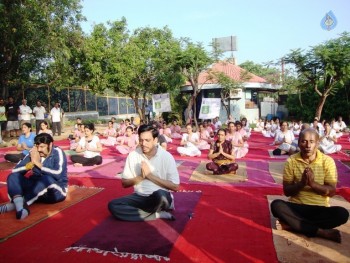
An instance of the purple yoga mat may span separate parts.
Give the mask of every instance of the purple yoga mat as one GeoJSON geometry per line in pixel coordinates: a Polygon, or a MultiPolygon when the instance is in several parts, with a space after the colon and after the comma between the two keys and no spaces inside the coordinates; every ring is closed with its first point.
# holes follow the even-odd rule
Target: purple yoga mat
{"type": "Polygon", "coordinates": [[[168,258],[173,246],[177,239],[184,229],[188,221],[192,219],[195,207],[201,197],[201,192],[174,192],[175,206],[176,210],[172,212],[176,219],[175,221],[171,221],[160,219],[151,221],[139,222],[129,222],[116,220],[111,216],[106,219],[76,242],[71,247],[66,249],[66,251],[74,250],[80,252],[84,251],[89,252],[94,251],[100,253],[111,253],[117,256],[123,257],[140,258],[144,257],[151,258],[168,258]]]}

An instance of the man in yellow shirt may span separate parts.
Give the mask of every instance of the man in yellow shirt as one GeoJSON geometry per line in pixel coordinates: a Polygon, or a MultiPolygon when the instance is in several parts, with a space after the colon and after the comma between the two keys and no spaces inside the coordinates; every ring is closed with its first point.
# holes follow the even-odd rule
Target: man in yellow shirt
{"type": "Polygon", "coordinates": [[[271,210],[273,215],[279,219],[283,229],[302,233],[310,237],[320,237],[341,243],[341,236],[339,230],[333,228],[346,223],[349,217],[349,213],[345,208],[337,206],[330,207],[328,198],[336,194],[337,170],[333,159],[318,150],[319,142],[319,136],[316,130],[312,128],[304,129],[300,134],[298,144],[301,152],[289,157],[285,165],[283,177],[283,190],[285,195],[289,197],[289,201],[275,200],[271,203],[271,210]]]}

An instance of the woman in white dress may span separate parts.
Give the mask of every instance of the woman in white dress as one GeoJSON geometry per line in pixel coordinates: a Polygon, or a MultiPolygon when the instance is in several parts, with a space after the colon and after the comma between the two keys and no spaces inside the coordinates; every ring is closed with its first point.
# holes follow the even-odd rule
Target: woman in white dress
{"type": "Polygon", "coordinates": [[[261,119],[259,118],[256,124],[256,126],[253,130],[256,132],[261,132],[263,131],[265,126],[265,122],[261,119]]]}
{"type": "Polygon", "coordinates": [[[270,138],[274,136],[271,136],[271,128],[273,123],[274,125],[274,121],[272,119],[269,121],[265,120],[265,124],[264,129],[262,132],[263,136],[266,137],[270,138]]]}
{"type": "Polygon", "coordinates": [[[275,136],[274,145],[278,145],[278,146],[273,152],[274,155],[278,155],[289,154],[290,152],[294,152],[296,149],[292,144],[293,140],[295,139],[294,135],[292,131],[288,129],[288,123],[284,120],[281,124],[281,129],[277,132],[275,136]]]}
{"type": "Polygon", "coordinates": [[[331,128],[330,123],[326,121],[324,125],[325,131],[324,130],[324,135],[320,137],[320,144],[319,146],[320,150],[326,154],[330,154],[335,153],[340,151],[342,147],[340,144],[335,144],[337,141],[336,132],[335,130],[331,128]]]}
{"type": "Polygon", "coordinates": [[[94,135],[95,128],[93,123],[89,123],[84,125],[85,127],[85,136],[81,138],[76,149],[77,154],[78,153],[83,153],[83,157],[82,155],[73,155],[71,156],[71,160],[74,164],[74,166],[91,166],[98,165],[102,164],[102,159],[101,155],[102,147],[100,140],[98,136],[94,135]]]}
{"type": "Polygon", "coordinates": [[[193,128],[191,124],[187,124],[186,127],[187,133],[182,134],[182,139],[180,143],[181,147],[177,148],[178,153],[182,156],[192,156],[192,157],[201,155],[201,151],[198,148],[199,142],[199,138],[198,133],[194,132],[193,133],[193,128]]]}

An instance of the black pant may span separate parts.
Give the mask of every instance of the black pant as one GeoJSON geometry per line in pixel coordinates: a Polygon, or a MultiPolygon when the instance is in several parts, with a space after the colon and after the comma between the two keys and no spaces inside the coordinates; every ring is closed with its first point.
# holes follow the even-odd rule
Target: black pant
{"type": "Polygon", "coordinates": [[[37,136],[41,128],[40,126],[41,122],[45,121],[43,120],[37,120],[35,121],[36,129],[36,134],[37,136]]]}
{"type": "Polygon", "coordinates": [[[87,158],[83,156],[79,155],[72,155],[71,157],[71,161],[74,163],[79,163],[83,165],[84,166],[89,166],[98,165],[102,164],[102,157],[100,156],[96,156],[91,158],[87,158]]]}
{"type": "Polygon", "coordinates": [[[54,136],[57,132],[59,137],[61,134],[61,122],[52,122],[52,131],[54,136]]]}
{"type": "Polygon", "coordinates": [[[4,158],[5,160],[13,163],[17,163],[26,156],[22,153],[18,154],[5,154],[4,158]]]}
{"type": "Polygon", "coordinates": [[[294,231],[305,234],[307,236],[312,237],[316,236],[316,234],[319,228],[324,229],[331,229],[346,223],[349,217],[349,212],[345,208],[337,206],[330,207],[311,205],[298,204],[284,201],[285,200],[274,200],[271,204],[271,210],[272,214],[282,222],[288,224],[294,231]]]}

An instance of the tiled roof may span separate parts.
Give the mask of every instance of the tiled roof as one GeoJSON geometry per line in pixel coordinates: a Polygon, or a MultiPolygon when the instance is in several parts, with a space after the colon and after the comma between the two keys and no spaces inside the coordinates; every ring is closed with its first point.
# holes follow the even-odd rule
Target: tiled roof
{"type": "MultiPolygon", "coordinates": [[[[241,72],[245,72],[246,71],[242,68],[238,66],[228,62],[220,62],[213,64],[210,69],[213,71],[226,73],[225,74],[228,76],[237,81],[241,81],[241,72]]],[[[218,82],[214,79],[212,79],[208,80],[208,75],[207,71],[200,73],[199,80],[199,84],[204,84],[202,83],[210,84],[214,84],[218,82]]],[[[255,83],[267,83],[267,81],[263,78],[255,75],[251,73],[250,72],[248,76],[251,78],[242,82],[255,83]]],[[[187,85],[190,83],[186,83],[187,85]]]]}

